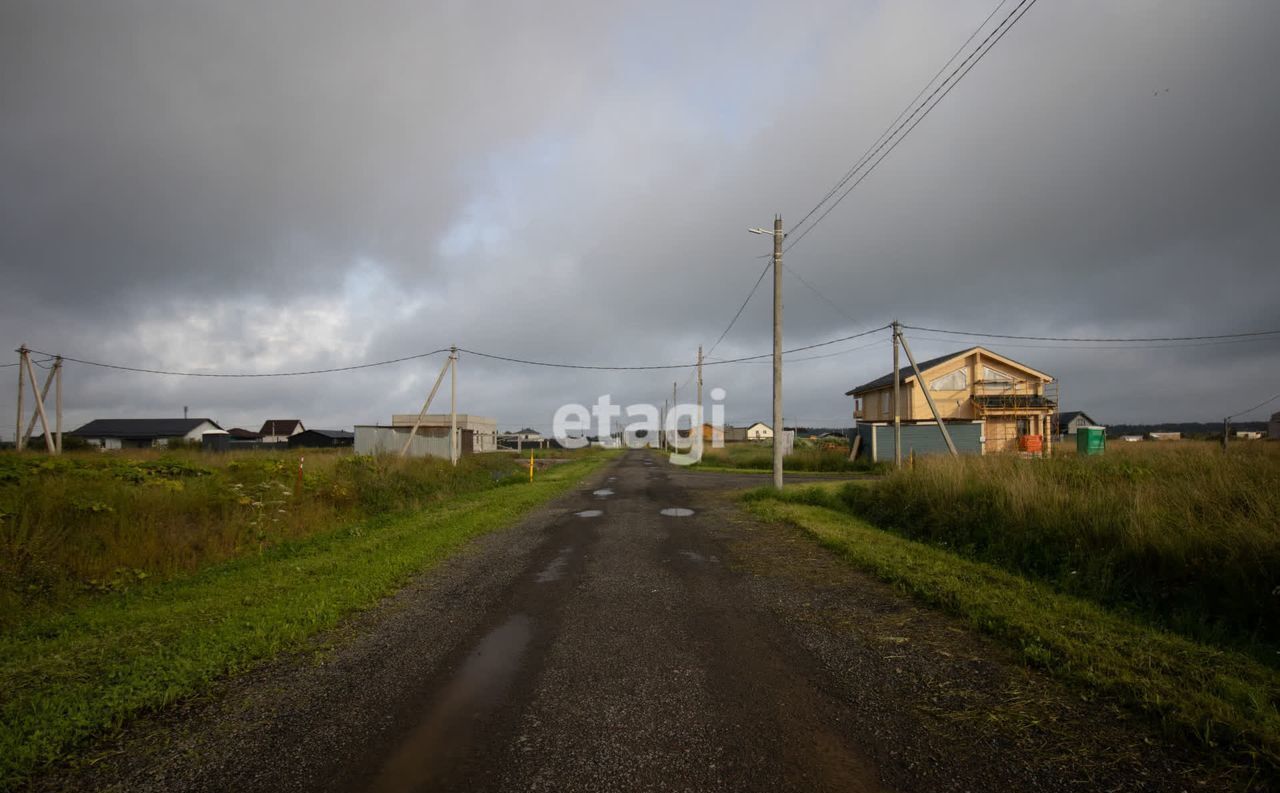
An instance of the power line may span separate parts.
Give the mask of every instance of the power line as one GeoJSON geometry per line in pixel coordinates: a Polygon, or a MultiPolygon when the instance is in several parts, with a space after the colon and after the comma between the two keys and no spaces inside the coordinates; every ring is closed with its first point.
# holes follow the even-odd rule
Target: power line
{"type": "MultiPolygon", "coordinates": [[[[1243,338],[1193,342],[1144,344],[1140,343],[1128,344],[1115,344],[1104,346],[1096,344],[1048,343],[1044,344],[1007,342],[1001,342],[1000,347],[1007,348],[1065,350],[1088,350],[1098,352],[1136,350],[1167,349],[1185,349],[1204,346],[1213,346],[1257,342],[1266,340],[1270,337],[1247,337],[1243,338]]],[[[918,335],[912,338],[928,341],[948,342],[953,340],[945,337],[918,335]]]]}
{"type": "MultiPolygon", "coordinates": [[[[127,372],[190,377],[251,378],[284,377],[343,372],[389,365],[449,352],[450,347],[393,359],[354,365],[302,371],[256,373],[187,372],[128,366],[65,356],[61,356],[63,361],[127,372]]],[[[535,366],[584,370],[624,371],[649,370],[669,370],[695,368],[697,363],[624,366],[583,364],[551,362],[505,356],[463,348],[457,348],[461,352],[489,359],[535,366]]],[[[860,337],[889,327],[885,325],[866,331],[798,347],[783,352],[787,354],[824,347],[860,337]]],[[[738,363],[770,357],[772,353],[763,354],[706,362],[704,366],[738,363]]],[[[36,354],[57,357],[50,353],[34,350],[36,354]]]]}
{"type": "Polygon", "coordinates": [[[1129,342],[1171,342],[1250,338],[1280,335],[1280,329],[1212,335],[1149,337],[1059,337],[1000,334],[962,331],[914,326],[903,324],[902,327],[926,332],[965,336],[1035,341],[1106,343],[1129,342]]]}
{"type": "MultiPolygon", "coordinates": [[[[247,373],[188,372],[133,367],[62,356],[63,361],[109,369],[141,373],[175,376],[221,378],[254,378],[287,377],[342,372],[384,366],[428,357],[451,351],[447,348],[387,360],[341,367],[289,372],[247,373]]],[[[38,354],[57,357],[50,353],[30,350],[38,354]]]]}
{"type": "Polygon", "coordinates": [[[724,330],[717,339],[711,346],[706,354],[708,356],[714,351],[727,335],[735,324],[753,297],[769,271],[772,261],[765,266],[757,280],[748,294],[724,330]]]}
{"type": "MultiPolygon", "coordinates": [[[[787,246],[787,252],[800,242],[811,231],[875,170],[878,166],[951,91],[981,60],[1027,12],[1038,0],[1022,0],[988,35],[907,118],[902,121],[895,130],[876,147],[875,152],[884,151],[877,156],[873,153],[875,160],[836,200],[787,246]],[[905,133],[897,135],[906,126],[905,133]]],[[[851,178],[851,173],[841,184],[851,178]]]]}
{"type": "Polygon", "coordinates": [[[838,313],[856,325],[861,327],[861,323],[804,278],[801,274],[784,262],[783,267],[803,285],[813,293],[820,299],[831,307],[838,313]]]}
{"type": "Polygon", "coordinates": [[[793,230],[801,228],[807,220],[811,217],[873,156],[875,151],[907,113],[943,73],[986,26],[1007,0],[1001,0],[965,41],[937,71],[930,79],[880,134],[827,194],[794,225],[793,230]]]}
{"type": "Polygon", "coordinates": [[[1237,417],[1249,414],[1256,410],[1280,399],[1280,394],[1276,394],[1276,395],[1246,410],[1240,411],[1227,417],[1228,421],[1237,417]]]}
{"type": "MultiPolygon", "coordinates": [[[[480,357],[514,363],[552,368],[558,368],[584,370],[629,371],[664,370],[682,369],[696,367],[697,363],[651,365],[619,366],[560,363],[518,358],[487,353],[459,347],[459,351],[480,357]]],[[[816,343],[793,348],[783,351],[784,355],[827,346],[858,338],[888,328],[887,324],[882,326],[854,334],[816,343]]],[[[763,354],[711,361],[704,361],[703,366],[724,365],[758,360],[771,357],[772,353],[763,354]]]]}

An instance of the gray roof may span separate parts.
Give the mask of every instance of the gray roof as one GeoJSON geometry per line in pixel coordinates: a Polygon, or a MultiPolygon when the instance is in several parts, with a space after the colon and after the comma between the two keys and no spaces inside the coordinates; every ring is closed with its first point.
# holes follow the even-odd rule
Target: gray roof
{"type": "MultiPolygon", "coordinates": [[[[876,379],[863,384],[845,392],[846,396],[851,396],[856,394],[881,388],[892,385],[894,380],[892,371],[876,379]]],[[[957,352],[918,362],[919,368],[922,372],[966,353],[975,348],[970,347],[957,352]]],[[[914,369],[910,366],[899,369],[899,374],[902,379],[914,375],[914,369]]]]}
{"type": "Polygon", "coordinates": [[[326,437],[337,439],[353,439],[355,434],[349,431],[322,429],[309,429],[299,434],[304,434],[311,433],[326,437]]]}
{"type": "Polygon", "coordinates": [[[97,438],[148,439],[183,436],[206,422],[217,428],[221,429],[211,418],[160,418],[156,419],[103,419],[93,420],[68,434],[78,437],[97,438]]]}

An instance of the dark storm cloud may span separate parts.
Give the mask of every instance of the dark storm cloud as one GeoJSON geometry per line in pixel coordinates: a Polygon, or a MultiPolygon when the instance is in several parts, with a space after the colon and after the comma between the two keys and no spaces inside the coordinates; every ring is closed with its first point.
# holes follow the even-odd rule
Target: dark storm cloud
{"type": "MultiPolygon", "coordinates": [[[[0,185],[0,331],[6,339],[89,358],[180,369],[291,370],[392,357],[452,344],[528,358],[599,363],[683,362],[718,336],[761,268],[768,240],[744,233],[781,210],[791,223],[812,205],[990,10],[990,3],[813,4],[795,9],[779,32],[774,6],[613,4],[9,3],[0,14],[0,185]]],[[[1280,94],[1273,79],[1280,57],[1267,38],[1280,22],[1275,3],[1040,3],[880,168],[787,257],[826,300],[786,277],[787,347],[852,333],[897,317],[916,325],[1050,335],[1183,335],[1275,326],[1280,94]]],[[[300,415],[317,425],[348,426],[416,408],[438,365],[432,361],[329,378],[231,381],[156,378],[75,367],[67,401],[74,420],[102,415],[176,414],[184,404],[227,423],[251,424],[267,414],[300,415]]],[[[1112,420],[1214,418],[1278,391],[1276,342],[1117,352],[1011,347],[990,346],[1062,377],[1066,402],[1112,420]]],[[[664,399],[689,373],[598,373],[537,369],[466,357],[460,367],[464,410],[498,416],[502,425],[545,423],[563,401],[664,399]]],[[[809,424],[848,415],[847,387],[888,369],[888,345],[859,339],[812,353],[853,352],[788,365],[786,414],[809,424]]],[[[731,419],[768,415],[768,365],[709,367],[706,382],[729,388],[731,419]]],[[[768,350],[767,283],[715,355],[722,358],[768,350]]],[[[920,332],[914,348],[922,357],[969,345],[920,332]]],[[[0,409],[12,412],[12,368],[5,369],[0,409]]]]}

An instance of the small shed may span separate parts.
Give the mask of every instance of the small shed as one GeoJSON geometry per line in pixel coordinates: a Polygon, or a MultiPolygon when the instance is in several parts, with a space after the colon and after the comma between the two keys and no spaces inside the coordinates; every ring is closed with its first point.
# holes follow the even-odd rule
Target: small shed
{"type": "Polygon", "coordinates": [[[354,445],[355,436],[353,432],[339,430],[317,429],[309,429],[290,436],[288,440],[288,448],[327,448],[350,447],[354,445]]]}

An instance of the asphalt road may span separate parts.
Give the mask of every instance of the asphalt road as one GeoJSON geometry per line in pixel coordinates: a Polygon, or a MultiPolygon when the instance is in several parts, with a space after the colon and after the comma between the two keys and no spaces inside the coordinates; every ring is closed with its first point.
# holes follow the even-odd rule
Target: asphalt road
{"type": "Polygon", "coordinates": [[[1021,667],[1012,655],[846,566],[792,528],[755,524],[726,494],[752,477],[686,472],[646,453],[630,452],[578,489],[511,530],[491,535],[311,649],[226,683],[215,695],[133,727],[99,748],[95,762],[43,780],[40,786],[130,790],[581,791],[686,790],[1182,790],[1213,778],[1126,715],[1070,694],[1021,667]]]}

